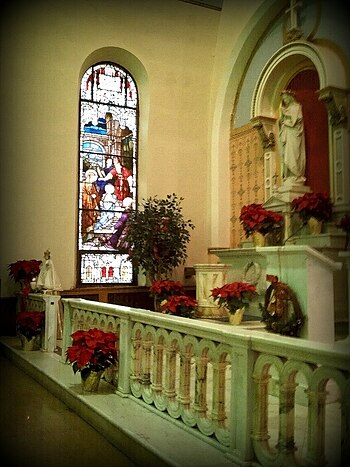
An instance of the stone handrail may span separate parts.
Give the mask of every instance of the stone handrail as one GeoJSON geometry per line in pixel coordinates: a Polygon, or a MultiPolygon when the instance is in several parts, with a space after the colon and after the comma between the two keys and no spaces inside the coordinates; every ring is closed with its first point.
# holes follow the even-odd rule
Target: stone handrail
{"type": "Polygon", "coordinates": [[[281,336],[205,320],[196,320],[166,315],[145,310],[76,299],[64,299],[64,328],[61,360],[65,362],[65,352],[71,341],[70,334],[76,330],[95,327],[119,334],[119,361],[115,381],[117,393],[137,399],[154,411],[158,411],[223,451],[238,465],[324,465],[326,461],[326,439],[330,434],[327,430],[327,391],[336,396],[339,407],[339,456],[344,460],[350,456],[350,366],[348,349],[340,346],[313,342],[309,340],[281,336]],[[305,438],[298,439],[295,413],[300,406],[305,411],[305,438]]]}

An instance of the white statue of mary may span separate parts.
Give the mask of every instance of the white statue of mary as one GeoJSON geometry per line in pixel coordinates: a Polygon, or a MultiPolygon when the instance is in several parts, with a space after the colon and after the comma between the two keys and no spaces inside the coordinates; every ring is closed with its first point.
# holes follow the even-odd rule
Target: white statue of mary
{"type": "Polygon", "coordinates": [[[296,101],[294,93],[288,89],[281,92],[282,98],[280,108],[279,129],[279,133],[281,148],[283,163],[283,175],[284,183],[290,183],[304,184],[305,180],[305,165],[306,161],[305,148],[305,140],[303,119],[302,108],[301,104],[296,101]]]}
{"type": "Polygon", "coordinates": [[[45,261],[42,264],[39,275],[37,281],[37,286],[41,289],[45,290],[47,292],[53,292],[62,290],[61,282],[55,269],[53,262],[51,258],[51,254],[49,250],[44,252],[44,257],[45,261]]]}

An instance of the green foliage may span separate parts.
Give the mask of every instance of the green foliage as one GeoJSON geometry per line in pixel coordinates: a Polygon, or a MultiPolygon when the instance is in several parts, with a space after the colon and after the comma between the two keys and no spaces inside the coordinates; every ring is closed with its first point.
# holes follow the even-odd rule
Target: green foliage
{"type": "Polygon", "coordinates": [[[151,281],[158,280],[165,276],[169,275],[176,267],[184,263],[187,257],[186,249],[190,238],[189,229],[195,228],[191,221],[183,218],[181,203],[184,199],[173,193],[172,195],[167,195],[165,199],[159,199],[157,196],[148,198],[141,203],[141,209],[131,211],[128,217],[126,228],[126,241],[129,246],[129,257],[135,267],[140,267],[149,274],[151,281]]]}

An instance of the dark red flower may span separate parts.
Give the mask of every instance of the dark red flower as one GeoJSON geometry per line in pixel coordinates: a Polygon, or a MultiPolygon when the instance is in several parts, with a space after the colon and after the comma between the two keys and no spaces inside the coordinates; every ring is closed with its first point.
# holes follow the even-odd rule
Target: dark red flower
{"type": "Polygon", "coordinates": [[[14,279],[15,282],[29,283],[39,275],[41,265],[42,261],[33,259],[31,260],[20,260],[14,263],[9,264],[8,267],[10,277],[14,279]]]}
{"type": "Polygon", "coordinates": [[[165,298],[171,295],[183,295],[184,291],[183,285],[179,282],[171,280],[160,280],[152,283],[149,289],[151,295],[155,296],[159,296],[165,298]]]}
{"type": "Polygon", "coordinates": [[[232,313],[243,306],[248,306],[250,301],[251,301],[256,293],[256,287],[251,284],[243,282],[234,282],[225,284],[221,287],[218,287],[211,290],[211,296],[218,302],[219,306],[226,306],[229,310],[232,313]]]}
{"type": "Polygon", "coordinates": [[[292,202],[292,211],[298,213],[301,219],[306,222],[309,218],[313,217],[320,221],[327,221],[331,219],[332,215],[332,203],[330,198],[328,194],[319,192],[320,193],[305,193],[304,195],[294,199],[292,202]]]}
{"type": "Polygon", "coordinates": [[[118,356],[116,347],[118,336],[112,332],[105,332],[96,328],[92,328],[87,331],[81,330],[74,332],[71,336],[73,340],[72,345],[67,349],[66,353],[67,361],[73,365],[74,372],[83,370],[85,367],[95,371],[103,370],[116,363],[118,356]]]}
{"type": "Polygon", "coordinates": [[[41,333],[42,328],[44,323],[45,315],[43,312],[33,311],[22,311],[16,314],[16,323],[17,331],[29,339],[41,333]]]}
{"type": "Polygon", "coordinates": [[[253,203],[242,207],[240,215],[240,221],[247,237],[254,232],[259,232],[264,235],[282,226],[283,221],[283,217],[281,214],[265,209],[262,204],[253,203]]]}
{"type": "Polygon", "coordinates": [[[193,317],[197,306],[197,301],[191,297],[184,295],[173,295],[168,297],[168,299],[164,300],[161,304],[161,312],[168,314],[177,314],[178,316],[189,317],[193,317]]]}

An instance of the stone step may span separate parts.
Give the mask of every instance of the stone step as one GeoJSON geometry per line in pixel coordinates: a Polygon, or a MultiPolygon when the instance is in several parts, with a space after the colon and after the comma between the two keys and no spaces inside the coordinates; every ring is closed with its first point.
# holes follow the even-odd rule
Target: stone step
{"type": "Polygon", "coordinates": [[[168,466],[181,467],[222,467],[235,465],[232,460],[222,450],[217,448],[215,441],[211,444],[203,440],[201,434],[195,435],[180,422],[170,418],[156,410],[152,410],[141,402],[129,397],[123,397],[117,393],[112,385],[102,380],[97,394],[82,392],[80,380],[80,374],[74,374],[71,366],[63,363],[59,355],[52,353],[40,351],[23,351],[20,346],[20,341],[18,337],[2,337],[0,339],[0,351],[14,364],[44,387],[92,426],[110,442],[140,466],[164,467],[168,466]]]}

